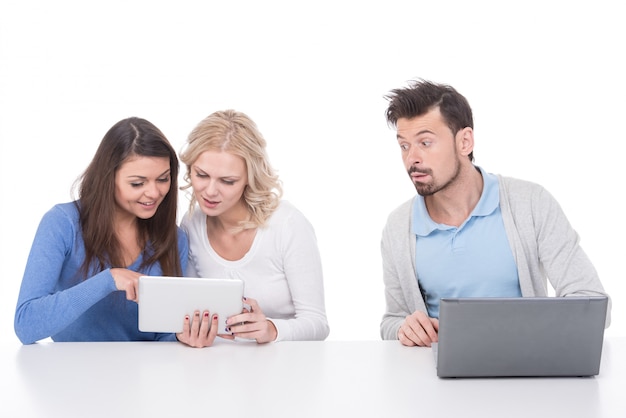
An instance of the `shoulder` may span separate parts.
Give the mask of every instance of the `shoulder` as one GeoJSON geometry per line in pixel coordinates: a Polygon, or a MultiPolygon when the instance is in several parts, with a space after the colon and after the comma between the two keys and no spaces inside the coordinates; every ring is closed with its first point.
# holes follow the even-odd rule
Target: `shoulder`
{"type": "Polygon", "coordinates": [[[405,223],[410,221],[410,216],[414,201],[418,197],[414,196],[397,207],[388,215],[387,224],[405,223]]]}
{"type": "Polygon", "coordinates": [[[305,215],[294,205],[290,202],[286,200],[281,200],[279,204],[274,212],[270,218],[270,223],[281,222],[291,219],[297,219],[306,220],[305,215]]]}
{"type": "Polygon", "coordinates": [[[383,229],[383,236],[393,237],[393,239],[411,230],[411,213],[414,201],[418,197],[415,196],[406,201],[392,211],[388,216],[387,221],[383,229]]]}
{"type": "Polygon", "coordinates": [[[281,233],[294,234],[302,233],[306,230],[313,230],[313,225],[300,209],[290,202],[285,200],[281,200],[278,206],[266,224],[266,229],[277,231],[275,232],[281,231],[281,233]]]}
{"type": "Polygon", "coordinates": [[[79,218],[78,202],[68,202],[54,205],[53,207],[46,212],[43,218],[44,221],[55,223],[61,223],[65,224],[69,223],[74,224],[78,224],[79,218]]]}
{"type": "Polygon", "coordinates": [[[496,175],[500,182],[500,188],[504,187],[510,190],[519,191],[532,191],[543,190],[544,187],[534,182],[517,178],[500,175],[496,175]]]}
{"type": "Polygon", "coordinates": [[[64,242],[67,248],[71,248],[73,242],[77,239],[81,239],[81,231],[78,208],[74,202],[70,202],[55,205],[46,212],[41,219],[36,234],[37,239],[50,245],[56,245],[52,243],[64,242]]]}
{"type": "Polygon", "coordinates": [[[197,226],[202,224],[205,220],[206,215],[202,211],[196,203],[193,210],[188,210],[183,216],[180,224],[181,228],[189,235],[191,228],[196,228],[197,226]]]}
{"type": "Polygon", "coordinates": [[[188,241],[188,236],[184,229],[180,228],[182,227],[177,227],[177,237],[179,245],[181,244],[185,244],[186,245],[188,241]]]}
{"type": "Polygon", "coordinates": [[[552,195],[540,184],[530,181],[506,176],[498,175],[500,185],[499,187],[503,198],[511,202],[528,202],[544,199],[553,200],[552,195]]]}

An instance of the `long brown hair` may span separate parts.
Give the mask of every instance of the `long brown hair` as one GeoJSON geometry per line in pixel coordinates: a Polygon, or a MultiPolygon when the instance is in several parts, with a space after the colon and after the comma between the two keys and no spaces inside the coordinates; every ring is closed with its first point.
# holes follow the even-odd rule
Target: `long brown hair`
{"type": "Polygon", "coordinates": [[[175,151],[162,132],[148,120],[132,117],[120,121],[111,127],[102,140],[90,164],[80,178],[79,199],[76,203],[78,208],[85,249],[85,258],[81,270],[87,278],[92,273],[104,270],[107,266],[116,267],[125,267],[121,247],[114,230],[115,196],[115,176],[117,171],[128,158],[138,156],[169,158],[171,182],[169,191],[153,217],[148,219],[138,219],[138,232],[143,245],[143,261],[140,269],[158,262],[165,275],[181,276],[182,272],[178,249],[178,241],[176,220],[179,162],[175,151]]]}

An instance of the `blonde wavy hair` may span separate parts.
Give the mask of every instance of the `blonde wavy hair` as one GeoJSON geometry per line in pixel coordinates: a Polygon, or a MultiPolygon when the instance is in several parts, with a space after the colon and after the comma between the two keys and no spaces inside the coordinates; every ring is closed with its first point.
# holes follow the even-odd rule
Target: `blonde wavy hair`
{"type": "MultiPolygon", "coordinates": [[[[222,151],[241,157],[245,162],[247,169],[248,183],[244,190],[243,197],[251,216],[249,220],[240,222],[240,230],[263,227],[278,206],[283,193],[282,186],[277,174],[270,164],[266,149],[266,141],[258,129],[254,121],[245,114],[234,110],[224,110],[212,113],[198,124],[189,135],[186,143],[180,154],[180,159],[187,166],[183,178],[187,184],[179,188],[185,190],[191,188],[191,167],[202,153],[206,151],[222,151]]],[[[191,193],[189,210],[193,212],[196,202],[195,195],[191,193]]]]}

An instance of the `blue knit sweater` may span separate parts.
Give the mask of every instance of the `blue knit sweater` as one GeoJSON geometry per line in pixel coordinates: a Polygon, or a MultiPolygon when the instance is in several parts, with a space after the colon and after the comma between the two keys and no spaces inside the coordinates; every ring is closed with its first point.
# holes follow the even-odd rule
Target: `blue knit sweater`
{"type": "MultiPolygon", "coordinates": [[[[23,344],[29,344],[50,337],[55,341],[129,341],[152,340],[175,341],[175,334],[146,333],[138,331],[138,304],[126,299],[125,292],[117,290],[109,268],[85,280],[76,277],[86,255],[80,227],[78,211],[74,202],[56,205],[43,216],[35,236],[26,266],[17,303],[14,324],[16,334],[23,344]]],[[[179,229],[178,242],[181,264],[185,272],[188,256],[188,241],[185,233],[179,229]]],[[[162,275],[161,267],[158,263],[140,271],[146,275],[162,275]]],[[[137,272],[142,262],[141,256],[128,268],[137,272]]]]}

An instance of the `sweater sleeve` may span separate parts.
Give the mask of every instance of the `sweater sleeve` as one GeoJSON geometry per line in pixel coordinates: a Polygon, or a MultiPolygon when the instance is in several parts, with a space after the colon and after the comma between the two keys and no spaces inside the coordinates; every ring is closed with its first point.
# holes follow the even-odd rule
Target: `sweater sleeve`
{"type": "MultiPolygon", "coordinates": [[[[501,204],[503,208],[503,218],[512,244],[520,277],[523,296],[543,296],[547,295],[546,278],[558,297],[571,296],[608,296],[603,287],[594,266],[580,244],[580,237],[573,228],[556,199],[542,186],[526,181],[501,177],[501,204]],[[510,213],[505,218],[504,213],[510,213]]],[[[606,326],[610,325],[610,316],[611,302],[609,298],[606,326]]]]}
{"type": "Polygon", "coordinates": [[[381,241],[381,249],[385,304],[385,311],[380,326],[380,332],[382,340],[398,340],[397,333],[405,318],[414,312],[419,303],[415,304],[416,296],[420,294],[415,275],[410,242],[413,238],[410,232],[410,215],[412,200],[403,204],[391,213],[383,230],[381,241]]]}
{"type": "Polygon", "coordinates": [[[277,341],[284,340],[324,340],[328,335],[330,330],[325,311],[325,303],[321,257],[317,246],[317,242],[313,227],[300,212],[294,211],[290,217],[282,224],[282,252],[284,256],[284,269],[295,310],[295,318],[289,319],[268,318],[275,324],[278,332],[277,341]]]}
{"type": "MultiPolygon", "coordinates": [[[[543,188],[539,188],[536,192],[533,208],[533,216],[537,229],[537,239],[540,262],[544,269],[548,278],[555,290],[555,296],[608,296],[601,283],[596,269],[580,244],[580,237],[571,225],[556,199],[543,188]]],[[[606,328],[610,323],[610,303],[607,315],[606,328]]]]}
{"type": "Polygon", "coordinates": [[[186,212],[181,220],[180,227],[185,235],[187,240],[186,254],[186,260],[184,260],[184,264],[183,275],[189,277],[198,277],[197,269],[193,261],[190,242],[191,242],[194,235],[195,231],[193,231],[194,226],[190,212],[186,212]]]}
{"type": "Polygon", "coordinates": [[[15,332],[22,343],[29,344],[51,336],[62,330],[97,302],[117,289],[109,269],[105,270],[86,280],[79,280],[76,274],[84,257],[82,242],[76,243],[77,225],[72,219],[70,214],[56,206],[45,214],[39,225],[29,254],[18,298],[14,321],[15,332]]]}

